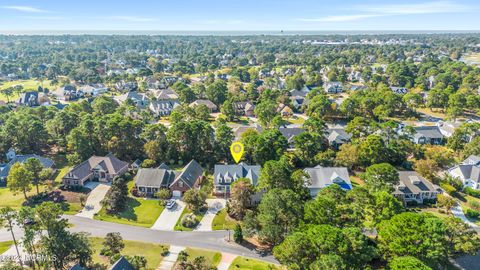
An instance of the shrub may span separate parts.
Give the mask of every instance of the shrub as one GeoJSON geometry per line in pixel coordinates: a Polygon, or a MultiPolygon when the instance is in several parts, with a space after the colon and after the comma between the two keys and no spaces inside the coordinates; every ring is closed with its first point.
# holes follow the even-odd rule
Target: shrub
{"type": "Polygon", "coordinates": [[[443,182],[441,183],[440,184],[441,188],[448,194],[451,195],[455,193],[456,191],[455,187],[454,187],[451,185],[447,183],[443,182]]]}
{"type": "Polygon", "coordinates": [[[472,189],[473,188],[468,187],[467,186],[464,190],[465,193],[471,196],[478,198],[480,198],[480,191],[472,189]]]}
{"type": "Polygon", "coordinates": [[[196,216],[192,213],[191,213],[183,216],[181,222],[182,226],[188,228],[192,228],[196,226],[197,224],[196,216]]]}
{"type": "Polygon", "coordinates": [[[233,237],[235,242],[238,243],[242,243],[243,239],[243,234],[242,229],[240,225],[241,224],[236,224],[234,231],[234,233],[233,237]]]}
{"type": "Polygon", "coordinates": [[[157,163],[153,160],[149,159],[146,159],[142,162],[141,167],[144,168],[151,168],[155,166],[156,164],[157,163]]]}
{"type": "Polygon", "coordinates": [[[469,218],[474,219],[478,218],[480,216],[480,212],[472,209],[468,208],[466,211],[465,215],[469,218]]]}

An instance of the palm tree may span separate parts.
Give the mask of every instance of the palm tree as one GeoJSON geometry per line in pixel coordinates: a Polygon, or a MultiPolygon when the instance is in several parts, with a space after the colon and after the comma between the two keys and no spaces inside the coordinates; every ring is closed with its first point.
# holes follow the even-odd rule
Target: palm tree
{"type": "Polygon", "coordinates": [[[9,232],[10,230],[12,237],[16,250],[20,264],[23,264],[20,255],[20,253],[18,248],[18,244],[13,231],[13,223],[14,221],[17,217],[17,212],[10,207],[7,207],[0,209],[0,227],[6,227],[9,232]]]}

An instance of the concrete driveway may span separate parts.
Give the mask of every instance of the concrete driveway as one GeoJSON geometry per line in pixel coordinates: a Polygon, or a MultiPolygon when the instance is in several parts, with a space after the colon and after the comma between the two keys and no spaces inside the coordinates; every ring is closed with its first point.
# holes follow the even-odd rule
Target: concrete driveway
{"type": "Polygon", "coordinates": [[[212,231],[212,226],[213,220],[218,212],[224,208],[225,208],[226,204],[226,200],[224,199],[208,199],[206,200],[208,207],[208,209],[204,216],[197,226],[194,230],[197,231],[212,231]]]}
{"type": "Polygon", "coordinates": [[[184,202],[179,199],[175,199],[176,203],[176,205],[171,209],[169,209],[165,208],[154,224],[151,228],[151,229],[158,230],[173,231],[175,226],[183,211],[186,205],[184,202]]]}
{"type": "Polygon", "coordinates": [[[75,216],[78,216],[93,219],[94,215],[100,211],[102,207],[101,202],[110,188],[109,184],[94,182],[90,182],[85,185],[85,187],[92,189],[87,199],[84,207],[82,211],[75,216]]]}

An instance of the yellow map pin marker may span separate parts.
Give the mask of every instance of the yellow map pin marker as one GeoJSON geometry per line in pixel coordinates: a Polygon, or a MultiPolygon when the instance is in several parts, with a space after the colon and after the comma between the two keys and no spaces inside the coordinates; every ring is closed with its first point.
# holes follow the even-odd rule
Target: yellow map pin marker
{"type": "Polygon", "coordinates": [[[240,142],[235,142],[231,144],[230,150],[233,157],[236,163],[238,163],[241,159],[243,155],[244,151],[244,145],[240,142]]]}

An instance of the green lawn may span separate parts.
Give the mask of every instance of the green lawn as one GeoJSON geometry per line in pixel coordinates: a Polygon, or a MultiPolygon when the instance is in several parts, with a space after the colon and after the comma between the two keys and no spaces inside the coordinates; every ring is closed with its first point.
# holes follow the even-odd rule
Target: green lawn
{"type": "Polygon", "coordinates": [[[190,248],[186,248],[186,250],[185,250],[189,255],[189,261],[190,261],[197,257],[204,256],[208,264],[214,267],[215,267],[220,263],[221,259],[222,256],[220,252],[211,251],[207,250],[190,248]]]}
{"type": "Polygon", "coordinates": [[[115,215],[108,215],[103,207],[99,213],[95,215],[95,219],[104,221],[124,224],[145,227],[151,227],[155,222],[165,207],[159,205],[158,200],[146,200],[142,198],[137,198],[129,197],[127,201],[127,205],[126,209],[122,212],[115,215]]]}
{"type": "MultiPolygon", "coordinates": [[[[20,208],[25,200],[22,192],[15,195],[6,187],[1,187],[0,190],[0,208],[6,207],[19,208],[20,208]]],[[[27,196],[29,197],[36,194],[36,189],[33,185],[31,191],[27,192],[27,196]]],[[[45,187],[44,186],[40,186],[40,192],[44,191],[45,187]]]]}
{"type": "Polygon", "coordinates": [[[228,216],[226,209],[224,208],[216,214],[212,224],[212,229],[215,230],[224,230],[229,229],[233,230],[238,222],[238,221],[235,220],[228,216]]]}
{"type": "Polygon", "coordinates": [[[229,270],[259,270],[280,269],[278,266],[265,262],[247,258],[241,257],[237,257],[232,263],[229,268],[229,270]]]}
{"type": "MultiPolygon", "coordinates": [[[[0,83],[0,91],[5,89],[11,87],[18,85],[22,85],[23,86],[23,90],[21,91],[37,90],[40,85],[41,87],[41,82],[37,80],[33,79],[29,79],[31,80],[18,80],[7,82],[0,83]]],[[[47,80],[43,82],[43,87],[50,88],[48,89],[53,90],[49,80],[47,80]]],[[[19,95],[17,93],[13,93],[13,95],[8,97],[11,101],[18,99],[19,95]]],[[[0,93],[0,100],[7,101],[7,97],[2,93],[0,93]]]]}
{"type": "Polygon", "coordinates": [[[80,212],[83,208],[83,206],[79,203],[65,203],[64,206],[64,214],[70,215],[74,215],[80,212]]]}
{"type": "Polygon", "coordinates": [[[2,254],[10,248],[14,243],[13,241],[6,241],[4,242],[0,242],[0,254],[2,254]]]}
{"type": "MultiPolygon", "coordinates": [[[[163,258],[162,253],[169,248],[167,245],[154,244],[150,243],[131,241],[124,240],[125,246],[121,253],[123,255],[127,255],[131,256],[136,255],[144,256],[147,260],[147,269],[156,269],[160,264],[163,258]]],[[[107,258],[99,254],[102,248],[103,238],[99,238],[93,237],[91,241],[94,252],[93,257],[93,262],[96,263],[102,264],[108,267],[111,266],[107,258]]]]}
{"type": "Polygon", "coordinates": [[[66,167],[58,168],[54,179],[55,183],[62,183],[62,180],[63,176],[69,172],[71,168],[70,166],[64,166],[66,167]]]}
{"type": "MultiPolygon", "coordinates": [[[[174,230],[179,231],[194,231],[192,230],[196,227],[195,226],[192,228],[188,228],[181,225],[181,221],[184,215],[186,215],[192,213],[192,211],[186,207],[185,207],[180,217],[177,221],[176,226],[175,224],[174,230]]],[[[196,224],[198,224],[201,220],[206,212],[207,211],[202,211],[198,213],[195,213],[196,224]]]]}

